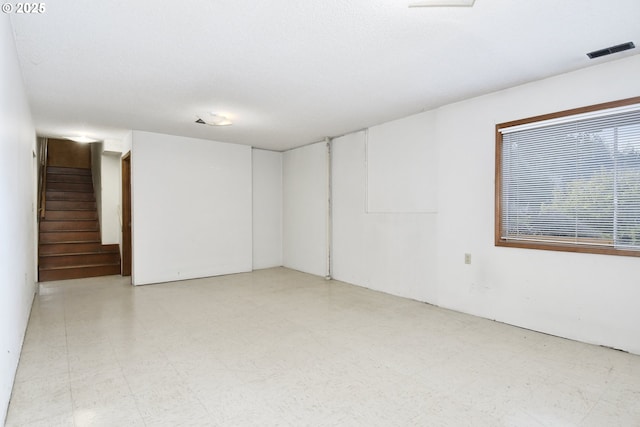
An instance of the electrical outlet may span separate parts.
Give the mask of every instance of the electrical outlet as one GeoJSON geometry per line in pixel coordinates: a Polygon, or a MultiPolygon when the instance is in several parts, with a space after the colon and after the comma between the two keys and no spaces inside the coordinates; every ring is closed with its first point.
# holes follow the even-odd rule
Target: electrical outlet
{"type": "Polygon", "coordinates": [[[471,264],[471,254],[469,253],[465,253],[464,258],[465,265],[466,264],[471,264]]]}

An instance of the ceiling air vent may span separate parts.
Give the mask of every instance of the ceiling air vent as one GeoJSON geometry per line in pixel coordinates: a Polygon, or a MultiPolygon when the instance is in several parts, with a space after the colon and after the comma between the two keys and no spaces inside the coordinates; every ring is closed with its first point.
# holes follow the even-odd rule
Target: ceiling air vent
{"type": "Polygon", "coordinates": [[[591,52],[587,53],[587,56],[592,59],[611,54],[616,53],[635,48],[634,42],[625,43],[610,47],[591,52]]]}

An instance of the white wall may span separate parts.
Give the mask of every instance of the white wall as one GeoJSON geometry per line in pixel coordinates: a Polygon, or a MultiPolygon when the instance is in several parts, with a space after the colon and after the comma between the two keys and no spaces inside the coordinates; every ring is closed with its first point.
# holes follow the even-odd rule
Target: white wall
{"type": "Polygon", "coordinates": [[[640,55],[607,63],[447,106],[438,110],[439,184],[438,214],[438,305],[561,336],[640,353],[640,311],[637,303],[640,299],[640,258],[589,254],[579,254],[497,247],[493,245],[494,207],[494,164],[495,124],[516,119],[640,95],[640,55]],[[472,265],[464,265],[464,252],[472,252],[472,265]]]}
{"type": "Polygon", "coordinates": [[[36,146],[36,137],[15,48],[13,34],[8,15],[4,14],[0,18],[0,109],[0,150],[0,207],[0,245],[0,425],[4,425],[9,400],[30,310],[35,291],[35,227],[34,180],[35,175],[33,154],[36,146]]]}
{"type": "Polygon", "coordinates": [[[264,150],[252,149],[253,223],[253,270],[279,266],[283,265],[282,248],[282,194],[283,190],[282,183],[282,153],[264,150]]]}
{"type": "MultiPolygon", "coordinates": [[[[432,301],[437,297],[436,274],[437,269],[436,242],[435,238],[437,221],[436,213],[366,213],[367,175],[376,177],[369,181],[369,186],[381,179],[375,174],[390,174],[389,165],[383,170],[367,171],[366,152],[366,132],[359,132],[333,140],[333,277],[340,280],[397,295],[424,301],[432,301]]],[[[397,186],[388,190],[401,195],[396,197],[403,209],[409,207],[407,203],[419,198],[427,199],[421,204],[433,210],[436,206],[436,193],[406,194],[412,189],[425,188],[420,185],[397,186]]],[[[420,156],[421,153],[430,152],[431,148],[417,147],[414,140],[411,144],[400,141],[405,150],[402,154],[408,156],[419,156],[423,168],[434,174],[437,168],[436,156],[420,156]]],[[[428,112],[402,121],[407,127],[402,134],[412,133],[417,129],[423,129],[431,123],[432,117],[428,112]]],[[[433,141],[425,135],[421,140],[423,145],[435,145],[433,141]]],[[[402,162],[398,167],[407,168],[409,162],[402,162]]],[[[382,193],[381,188],[375,188],[374,192],[382,193]]],[[[387,205],[392,212],[395,206],[387,205]]],[[[396,127],[393,122],[389,127],[396,127]]]]}
{"type": "Polygon", "coordinates": [[[123,156],[130,152],[132,148],[133,140],[133,132],[130,132],[123,138],[122,143],[122,156],[123,156]]]}
{"type": "Polygon", "coordinates": [[[132,269],[133,283],[137,285],[249,271],[252,267],[252,232],[251,147],[176,136],[134,131],[132,138],[132,224],[133,262],[132,269]]]}
{"type": "Polygon", "coordinates": [[[100,155],[101,167],[101,207],[101,226],[102,244],[119,244],[121,237],[121,222],[120,218],[121,190],[121,169],[120,164],[121,158],[119,153],[105,151],[100,155]]]}
{"type": "MultiPolygon", "coordinates": [[[[117,155],[121,155],[123,150],[123,141],[118,139],[106,139],[103,144],[103,153],[117,155]]],[[[127,149],[130,150],[130,144],[127,149]]]]}
{"type": "MultiPolygon", "coordinates": [[[[631,57],[461,102],[385,125],[394,131],[385,136],[392,145],[395,133],[399,139],[420,129],[426,134],[422,142],[430,147],[402,147],[411,154],[433,153],[438,157],[423,156],[424,168],[436,171],[437,195],[419,189],[421,184],[373,191],[413,191],[415,199],[405,194],[396,205],[422,198],[438,212],[430,214],[365,214],[367,175],[372,185],[371,173],[392,175],[394,170],[366,169],[366,132],[360,132],[334,140],[333,160],[334,208],[333,276],[337,279],[523,327],[586,342],[615,347],[640,354],[640,258],[494,247],[494,183],[495,123],[640,95],[640,55],[631,57]],[[464,253],[472,253],[472,265],[464,265],[464,253]]],[[[407,168],[407,163],[399,162],[398,168],[407,168]]]]}
{"type": "Polygon", "coordinates": [[[284,266],[301,271],[322,276],[327,275],[327,222],[328,200],[328,166],[326,144],[322,142],[291,150],[284,153],[283,164],[283,262],[284,266]]]}
{"type": "MultiPolygon", "coordinates": [[[[92,172],[94,191],[96,199],[97,210],[99,218],[102,244],[119,244],[121,235],[120,206],[121,181],[120,162],[120,153],[109,151],[105,151],[106,146],[106,142],[91,143],[92,172]]],[[[110,145],[113,146],[114,142],[110,140],[110,145]]]]}

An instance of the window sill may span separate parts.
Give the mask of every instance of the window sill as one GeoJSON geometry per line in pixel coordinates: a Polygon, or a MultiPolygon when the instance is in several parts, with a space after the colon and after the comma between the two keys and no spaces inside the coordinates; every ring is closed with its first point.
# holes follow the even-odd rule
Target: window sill
{"type": "Polygon", "coordinates": [[[495,246],[502,247],[543,250],[567,252],[580,253],[586,253],[623,256],[640,257],[640,251],[619,249],[608,247],[589,245],[571,245],[550,243],[546,242],[524,241],[520,241],[497,239],[495,242],[495,246]]]}

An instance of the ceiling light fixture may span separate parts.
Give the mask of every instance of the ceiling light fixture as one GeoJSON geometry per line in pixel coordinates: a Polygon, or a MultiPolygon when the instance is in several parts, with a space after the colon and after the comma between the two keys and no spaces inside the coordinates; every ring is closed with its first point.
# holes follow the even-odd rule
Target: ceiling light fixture
{"type": "Polygon", "coordinates": [[[82,135],[84,136],[76,136],[68,137],[66,138],[75,142],[82,143],[91,143],[99,141],[96,139],[90,138],[86,136],[82,135]]]}
{"type": "Polygon", "coordinates": [[[409,2],[409,8],[416,7],[470,7],[474,5],[475,0],[418,0],[409,2]]]}
{"type": "Polygon", "coordinates": [[[201,123],[206,124],[212,126],[227,126],[232,124],[232,121],[225,116],[211,112],[206,112],[197,114],[198,120],[196,120],[196,123],[201,123]]]}

